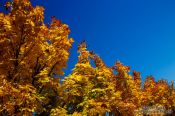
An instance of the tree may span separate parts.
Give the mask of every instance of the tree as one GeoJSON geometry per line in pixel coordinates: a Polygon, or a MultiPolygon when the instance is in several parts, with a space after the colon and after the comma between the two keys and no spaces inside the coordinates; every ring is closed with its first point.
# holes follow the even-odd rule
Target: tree
{"type": "Polygon", "coordinates": [[[57,102],[54,101],[59,98],[58,93],[60,87],[59,78],[55,78],[55,76],[63,75],[62,69],[66,67],[66,63],[68,59],[69,55],[69,49],[72,47],[73,39],[67,37],[70,31],[67,25],[63,24],[58,20],[54,17],[53,17],[50,25],[44,24],[44,8],[39,6],[33,7],[29,0],[15,0],[12,2],[7,2],[6,7],[9,12],[8,14],[0,13],[0,26],[1,24],[0,33],[0,73],[0,111],[1,115],[5,114],[10,115],[14,114],[23,115],[31,115],[31,112],[36,112],[39,114],[44,113],[49,113],[51,108],[55,106],[57,102]]]}
{"type": "MultiPolygon", "coordinates": [[[[142,104],[145,106],[155,106],[158,108],[158,107],[162,107],[164,111],[165,112],[161,112],[161,113],[165,113],[166,114],[171,110],[172,113],[174,108],[174,107],[173,103],[174,104],[173,100],[175,96],[173,95],[174,91],[174,87],[171,87],[166,80],[159,80],[156,82],[153,76],[148,76],[145,81],[144,83],[144,87],[143,92],[146,97],[142,100],[142,104]]],[[[150,108],[145,109],[147,110],[153,110],[155,109],[151,109],[154,107],[150,108]]]]}
{"type": "MultiPolygon", "coordinates": [[[[120,91],[116,91],[115,85],[113,82],[113,76],[112,69],[107,67],[101,59],[101,58],[92,52],[88,51],[86,47],[86,43],[84,42],[79,45],[79,49],[78,50],[80,54],[78,58],[78,62],[73,70],[72,74],[65,78],[63,85],[64,94],[63,98],[65,103],[63,107],[66,109],[68,114],[73,114],[77,112],[82,115],[103,115],[107,112],[112,112],[112,107],[114,106],[118,106],[118,105],[121,101],[120,97],[121,93],[120,91]],[[92,67],[92,64],[89,62],[92,60],[94,61],[95,67],[92,67]]],[[[55,109],[54,108],[53,112],[60,109],[60,107],[59,107],[55,109]]],[[[58,116],[60,112],[56,112],[58,113],[53,113],[58,116]]]]}
{"type": "Polygon", "coordinates": [[[69,51],[72,46],[73,39],[68,37],[70,31],[67,25],[62,23],[54,17],[52,17],[50,25],[46,25],[44,22],[44,8],[39,6],[33,7],[29,0],[13,0],[13,2],[7,2],[5,6],[9,14],[0,13],[0,94],[0,115],[22,115],[31,116],[33,112],[40,116],[49,116],[47,115],[56,116],[68,116],[66,115],[75,116],[99,116],[97,115],[103,116],[107,113],[112,116],[118,116],[151,115],[152,112],[157,112],[157,115],[160,115],[158,107],[163,107],[165,111],[160,114],[165,115],[169,110],[171,114],[175,112],[175,94],[174,83],[168,84],[168,82],[164,80],[160,80],[156,82],[153,76],[148,76],[144,82],[144,86],[142,86],[140,73],[135,71],[131,72],[129,66],[126,66],[119,61],[116,62],[114,66],[110,67],[107,66],[100,57],[93,52],[87,50],[87,46],[85,42],[82,42],[78,47],[79,54],[77,63],[71,74],[64,78],[63,84],[59,77],[64,75],[63,68],[66,68],[66,63],[69,57],[69,51]]]}

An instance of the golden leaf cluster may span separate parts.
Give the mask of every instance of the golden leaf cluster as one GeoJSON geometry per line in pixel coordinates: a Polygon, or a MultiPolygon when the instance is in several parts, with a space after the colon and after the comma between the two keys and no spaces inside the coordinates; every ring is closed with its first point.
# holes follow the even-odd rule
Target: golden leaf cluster
{"type": "Polygon", "coordinates": [[[98,55],[91,51],[87,50],[86,42],[82,42],[78,47],[78,52],[79,54],[77,63],[71,73],[61,81],[59,80],[64,73],[63,68],[65,68],[69,57],[69,51],[71,48],[74,41],[69,35],[70,31],[68,25],[64,24],[59,20],[55,19],[57,18],[52,16],[50,25],[46,25],[44,22],[44,8],[39,6],[35,7],[31,5],[30,0],[14,0],[11,2],[7,2],[5,6],[8,11],[8,14],[0,13],[0,94],[0,115],[7,116],[5,115],[30,116],[34,113],[43,116],[47,115],[56,116],[103,116],[107,114],[111,116],[132,116],[155,115],[163,115],[175,113],[175,90],[173,81],[170,83],[164,80],[155,81],[154,76],[148,76],[142,84],[141,75],[139,72],[135,71],[131,72],[130,67],[125,65],[118,61],[112,67],[108,67],[98,55]]]}

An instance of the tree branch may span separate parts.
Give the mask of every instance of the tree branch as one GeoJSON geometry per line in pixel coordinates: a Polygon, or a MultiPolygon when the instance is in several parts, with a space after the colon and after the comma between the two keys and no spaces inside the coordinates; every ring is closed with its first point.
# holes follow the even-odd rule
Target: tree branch
{"type": "Polygon", "coordinates": [[[48,76],[51,76],[51,74],[53,70],[57,64],[59,62],[56,62],[51,68],[48,74],[48,76]]]}

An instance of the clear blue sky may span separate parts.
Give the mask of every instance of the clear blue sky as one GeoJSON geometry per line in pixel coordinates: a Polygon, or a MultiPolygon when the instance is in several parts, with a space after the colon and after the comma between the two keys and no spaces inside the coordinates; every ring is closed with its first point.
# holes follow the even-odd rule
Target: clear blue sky
{"type": "Polygon", "coordinates": [[[45,22],[48,23],[50,22],[50,17],[55,16],[59,19],[64,23],[68,24],[71,30],[70,37],[73,37],[75,41],[71,50],[71,55],[68,63],[68,67],[66,70],[66,74],[70,73],[70,72],[77,60],[77,52],[76,52],[78,44],[83,40],[86,40],[88,44],[88,49],[92,50],[100,56],[105,62],[108,66],[112,66],[116,60],[119,60],[125,64],[130,66],[132,70],[136,70],[141,72],[142,79],[149,75],[153,75],[157,79],[164,78],[170,80],[175,80],[175,0],[31,0],[35,5],[37,4],[45,7],[45,22]]]}

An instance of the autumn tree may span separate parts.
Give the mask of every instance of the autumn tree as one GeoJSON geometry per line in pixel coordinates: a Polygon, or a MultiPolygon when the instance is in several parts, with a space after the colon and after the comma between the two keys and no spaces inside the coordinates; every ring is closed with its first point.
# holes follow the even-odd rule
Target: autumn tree
{"type": "MultiPolygon", "coordinates": [[[[166,111],[171,110],[173,114],[175,111],[175,94],[174,83],[168,84],[168,82],[164,80],[155,81],[154,77],[150,76],[147,77],[142,86],[141,75],[138,71],[130,71],[130,67],[123,64],[118,60],[113,67],[108,67],[98,55],[93,52],[88,50],[85,42],[82,42],[78,47],[78,52],[79,54],[77,63],[71,73],[61,82],[59,77],[64,75],[63,68],[66,68],[66,63],[69,57],[69,51],[72,46],[73,39],[68,37],[70,31],[68,26],[62,23],[54,17],[51,18],[51,23],[46,25],[44,22],[44,8],[39,6],[33,7],[29,0],[12,0],[12,2],[7,2],[5,6],[8,13],[0,13],[0,94],[0,115],[18,115],[31,116],[34,112],[42,116],[46,115],[57,116],[99,116],[97,115],[103,116],[107,113],[112,116],[117,116],[150,115],[148,111],[152,110],[156,111],[156,109],[148,109],[147,113],[143,112],[145,106],[163,106],[166,111]]],[[[161,116],[166,114],[165,111],[161,116]]]]}
{"type": "Polygon", "coordinates": [[[101,58],[93,52],[88,52],[85,41],[78,46],[78,50],[79,54],[77,63],[71,74],[67,77],[65,77],[64,82],[62,86],[63,90],[62,94],[63,106],[58,105],[58,107],[52,110],[52,115],[58,115],[64,112],[66,116],[67,114],[71,115],[90,115],[88,116],[105,115],[107,112],[110,115],[117,115],[115,116],[124,115],[130,116],[133,115],[145,115],[143,114],[151,115],[151,112],[157,112],[156,116],[157,115],[163,115],[167,112],[173,110],[174,106],[174,94],[173,96],[174,90],[174,85],[169,85],[165,80],[159,80],[157,83],[152,76],[147,77],[144,83],[143,87],[141,81],[141,76],[139,72],[133,71],[132,76],[130,73],[130,67],[122,64],[121,62],[117,61],[113,67],[107,67],[101,58]],[[157,107],[166,107],[165,112],[161,112],[157,107]],[[145,109],[145,106],[151,108],[149,109],[145,109]]]}
{"type": "MultiPolygon", "coordinates": [[[[156,82],[153,76],[149,76],[145,79],[143,93],[146,97],[145,96],[143,100],[142,98],[142,105],[149,107],[152,106],[160,107],[164,108],[164,112],[161,113],[165,113],[171,111],[171,113],[173,112],[174,108],[174,101],[172,100],[175,100],[174,91],[175,93],[174,89],[174,85],[172,86],[170,86],[172,85],[167,83],[169,82],[163,79],[159,80],[156,82]]],[[[153,110],[151,108],[149,109],[150,108],[144,110],[148,110],[149,113],[149,110],[153,110]]]]}
{"type": "Polygon", "coordinates": [[[69,55],[69,50],[72,46],[73,40],[68,38],[68,35],[70,31],[67,25],[63,24],[58,20],[54,17],[52,17],[51,24],[49,25],[44,24],[44,8],[39,6],[33,7],[29,0],[14,0],[11,2],[6,2],[6,9],[8,10],[8,14],[0,13],[0,72],[0,111],[1,115],[31,115],[33,111],[39,114],[45,114],[49,113],[51,108],[57,104],[59,88],[60,86],[59,79],[54,77],[64,74],[63,73],[62,69],[66,67],[66,63],[68,59],[69,55]]]}
{"type": "MultiPolygon", "coordinates": [[[[113,82],[113,74],[112,69],[107,67],[101,59],[101,58],[92,52],[88,51],[86,47],[86,43],[84,42],[79,45],[78,50],[80,54],[78,58],[78,61],[74,68],[72,73],[67,77],[65,79],[63,84],[64,96],[63,98],[65,102],[64,107],[69,115],[70,114],[78,113],[82,115],[90,115],[88,116],[95,115],[103,115],[107,112],[112,112],[112,107],[114,106],[118,106],[118,105],[121,101],[121,96],[120,98],[121,93],[120,91],[116,91],[115,85],[113,82]],[[91,63],[91,59],[94,63],[95,67],[93,67],[91,63]]],[[[60,109],[60,107],[57,108],[53,110],[53,115],[58,115],[59,112],[55,112],[55,111],[60,109]]]]}

